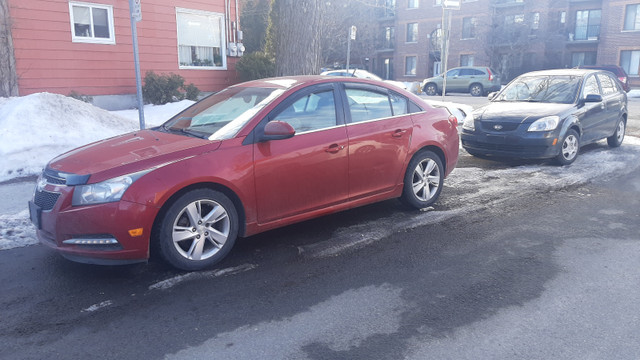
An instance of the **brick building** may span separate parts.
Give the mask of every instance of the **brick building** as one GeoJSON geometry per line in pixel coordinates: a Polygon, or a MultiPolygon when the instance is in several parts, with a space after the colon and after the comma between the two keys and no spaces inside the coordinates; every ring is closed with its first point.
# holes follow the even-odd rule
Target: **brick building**
{"type": "MultiPolygon", "coordinates": [[[[447,68],[466,65],[491,66],[507,81],[524,72],[541,69],[571,67],[583,65],[614,64],[622,66],[629,75],[632,86],[640,86],[640,0],[462,0],[460,10],[453,10],[451,18],[449,58],[447,68]]],[[[387,16],[380,19],[382,43],[386,44],[373,57],[372,70],[383,77],[406,81],[418,81],[439,73],[441,68],[441,29],[443,18],[441,0],[386,0],[387,16]],[[394,35],[394,40],[388,41],[389,34],[394,35]]]]}

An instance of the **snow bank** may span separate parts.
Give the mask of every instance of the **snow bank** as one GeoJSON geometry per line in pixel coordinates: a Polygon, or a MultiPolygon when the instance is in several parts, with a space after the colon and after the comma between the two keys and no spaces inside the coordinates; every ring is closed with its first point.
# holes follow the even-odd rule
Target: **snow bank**
{"type": "Polygon", "coordinates": [[[629,91],[627,95],[628,95],[628,98],[640,98],[640,89],[634,89],[630,91],[629,91]]]}
{"type": "Polygon", "coordinates": [[[39,93],[26,96],[0,99],[0,182],[17,177],[38,174],[48,161],[59,154],[84,144],[113,136],[136,129],[137,124],[89,104],[66,96],[47,93],[39,93]]]}
{"type": "MultiPolygon", "coordinates": [[[[66,96],[47,93],[38,93],[22,97],[0,98],[0,182],[23,176],[35,175],[41,172],[46,163],[56,156],[74,148],[99,140],[139,129],[138,110],[128,110],[109,112],[89,104],[66,96]]],[[[183,109],[191,105],[193,101],[185,100],[180,102],[159,106],[145,105],[145,122],[148,127],[159,125],[183,109]]]]}

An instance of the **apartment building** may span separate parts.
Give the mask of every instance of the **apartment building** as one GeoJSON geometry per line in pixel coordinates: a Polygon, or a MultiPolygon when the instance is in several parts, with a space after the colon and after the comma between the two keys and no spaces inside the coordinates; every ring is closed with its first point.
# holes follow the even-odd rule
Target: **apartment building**
{"type": "MultiPolygon", "coordinates": [[[[524,72],[541,69],[571,67],[600,64],[616,64],[622,66],[629,75],[632,86],[640,86],[640,0],[462,0],[460,9],[451,11],[449,59],[446,68],[469,65],[492,67],[499,73],[504,82],[524,72]]],[[[441,72],[442,64],[441,46],[443,17],[441,0],[387,0],[387,16],[380,20],[382,38],[388,39],[389,34],[395,35],[394,40],[386,42],[374,56],[372,70],[383,77],[406,81],[418,81],[441,72]]]]}

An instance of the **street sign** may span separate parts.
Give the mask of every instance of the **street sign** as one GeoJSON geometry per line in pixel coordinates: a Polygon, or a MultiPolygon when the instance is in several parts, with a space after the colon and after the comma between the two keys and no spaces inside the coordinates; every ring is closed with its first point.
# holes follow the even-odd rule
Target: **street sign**
{"type": "Polygon", "coordinates": [[[133,0],[131,4],[132,5],[130,9],[131,14],[131,18],[135,21],[138,22],[142,20],[141,5],[141,0],[133,0]]]}
{"type": "Polygon", "coordinates": [[[445,9],[460,10],[460,5],[461,1],[459,0],[443,0],[442,3],[443,8],[445,9]]]}
{"type": "Polygon", "coordinates": [[[356,33],[357,29],[356,26],[351,26],[350,31],[350,40],[356,40],[356,33]]]}

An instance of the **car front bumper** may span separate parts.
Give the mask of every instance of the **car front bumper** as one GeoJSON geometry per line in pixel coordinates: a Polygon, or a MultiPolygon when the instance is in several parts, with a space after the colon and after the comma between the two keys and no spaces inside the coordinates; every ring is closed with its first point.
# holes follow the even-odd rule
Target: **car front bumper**
{"type": "Polygon", "coordinates": [[[535,132],[500,134],[502,133],[491,133],[477,130],[472,132],[463,128],[461,135],[462,146],[465,150],[472,154],[502,157],[509,157],[533,159],[542,159],[555,157],[559,154],[561,145],[556,132],[535,132]]]}
{"type": "Polygon", "coordinates": [[[158,209],[131,202],[122,201],[85,206],[71,206],[71,200],[74,186],[48,184],[44,189],[37,190],[33,200],[29,202],[31,219],[35,226],[38,239],[43,244],[54,249],[70,260],[85,263],[111,265],[144,262],[149,258],[149,240],[154,216],[158,209]],[[44,197],[50,198],[47,203],[39,199],[44,197]]]}

